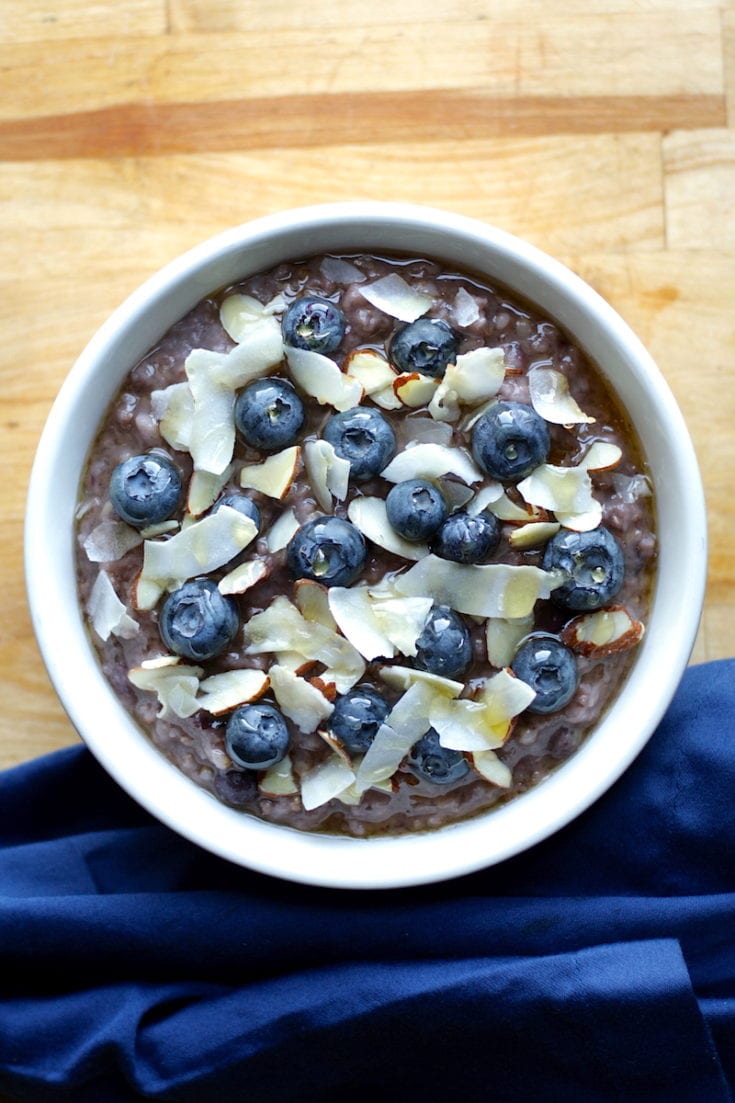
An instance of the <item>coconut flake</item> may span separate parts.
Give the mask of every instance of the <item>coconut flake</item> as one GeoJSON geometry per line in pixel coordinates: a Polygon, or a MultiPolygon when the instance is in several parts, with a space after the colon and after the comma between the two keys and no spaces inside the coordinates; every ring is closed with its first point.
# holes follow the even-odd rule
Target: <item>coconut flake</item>
{"type": "Polygon", "coordinates": [[[188,382],[179,382],[161,390],[153,391],[151,395],[151,409],[153,416],[158,422],[161,435],[172,448],[179,451],[189,451],[191,439],[191,429],[194,413],[194,399],[188,382]]]}
{"type": "Polygon", "coordinates": [[[319,764],[303,775],[301,779],[301,798],[304,809],[310,811],[327,803],[337,797],[352,785],[355,780],[355,774],[349,765],[345,763],[339,755],[333,753],[327,760],[319,764]]]}
{"type": "Polygon", "coordinates": [[[409,596],[431,595],[436,604],[445,604],[458,611],[474,616],[516,618],[528,615],[539,598],[548,598],[551,592],[561,584],[562,580],[551,573],[529,565],[512,566],[505,564],[468,565],[451,562],[430,554],[396,579],[396,590],[409,596]]]}
{"type": "Polygon", "coordinates": [[[452,473],[467,484],[482,480],[483,476],[466,451],[460,448],[452,448],[432,443],[420,443],[398,454],[381,473],[382,477],[391,482],[398,483],[408,479],[418,478],[435,479],[452,473]]]}
{"type": "Polygon", "coordinates": [[[560,526],[559,522],[531,522],[520,526],[512,531],[509,537],[509,544],[516,549],[524,549],[538,546],[545,543],[559,531],[560,526]]]}
{"type": "Polygon", "coordinates": [[[348,260],[341,257],[325,256],[320,265],[320,269],[325,278],[333,282],[347,285],[364,282],[366,276],[358,267],[348,260]]]}
{"type": "Polygon", "coordinates": [[[391,385],[381,388],[373,393],[370,397],[372,401],[383,409],[390,410],[396,410],[402,408],[402,403],[395,393],[392,383],[391,385]]]}
{"type": "Polygon", "coordinates": [[[269,768],[259,780],[258,788],[261,794],[268,797],[274,797],[294,794],[298,792],[298,787],[294,775],[292,762],[288,753],[282,760],[269,768]]]}
{"type": "Polygon", "coordinates": [[[533,613],[525,617],[514,619],[499,617],[489,617],[486,623],[486,641],[488,660],[493,667],[502,668],[509,666],[522,639],[533,629],[534,623],[533,613]]]}
{"type": "Polygon", "coordinates": [[[299,387],[323,405],[330,405],[339,411],[344,411],[358,405],[363,396],[363,388],[357,379],[343,373],[335,361],[312,350],[286,346],[285,353],[291,377],[299,387]]]}
{"type": "Polygon", "coordinates": [[[121,521],[115,520],[107,520],[100,523],[91,531],[83,543],[83,547],[89,561],[94,563],[118,561],[130,550],[142,543],[142,536],[137,530],[121,521]]]}
{"type": "Polygon", "coordinates": [[[542,464],[533,470],[529,476],[517,484],[517,488],[527,503],[560,513],[571,514],[586,513],[594,508],[594,501],[589,473],[582,467],[562,467],[549,464],[542,464]]]}
{"type": "Polygon", "coordinates": [[[574,651],[585,656],[604,657],[635,646],[643,637],[645,629],[643,623],[634,619],[623,606],[617,605],[578,616],[567,624],[561,634],[562,641],[574,651]]]}
{"type": "Polygon", "coordinates": [[[364,536],[380,547],[396,555],[415,561],[428,554],[428,548],[425,544],[412,543],[401,537],[390,524],[384,499],[369,497],[361,497],[352,499],[348,507],[348,517],[364,536]]]}
{"type": "Polygon", "coordinates": [[[269,683],[268,676],[260,670],[244,668],[212,675],[201,682],[199,703],[202,708],[214,715],[220,715],[259,698],[267,690],[269,683]]]}
{"type": "Polygon", "coordinates": [[[481,346],[457,357],[456,363],[448,365],[443,381],[449,389],[453,390],[462,404],[474,406],[497,395],[505,376],[505,354],[502,348],[481,346]]]}
{"type": "Polygon", "coordinates": [[[471,516],[476,516],[487,509],[488,507],[502,499],[504,495],[504,490],[501,484],[497,482],[492,482],[478,490],[473,499],[467,506],[467,513],[471,516]]]}
{"type": "Polygon", "coordinates": [[[395,647],[382,629],[380,622],[375,614],[368,588],[364,586],[330,587],[328,596],[329,608],[336,623],[347,639],[365,659],[372,660],[379,657],[394,657],[395,647]]]}
{"type": "Polygon", "coordinates": [[[373,601],[373,613],[379,627],[383,633],[399,652],[408,656],[415,656],[417,652],[417,640],[422,632],[433,603],[432,598],[416,597],[396,597],[373,601]]]}
{"type": "Polygon", "coordinates": [[[142,609],[152,608],[164,590],[172,588],[195,576],[210,573],[231,560],[255,538],[257,530],[253,521],[231,507],[223,506],[218,511],[192,523],[167,540],[148,540],[144,542],[143,568],[137,583],[137,608],[142,609]]]}
{"type": "Polygon", "coordinates": [[[528,373],[529,396],[534,409],[543,419],[551,423],[565,425],[594,423],[596,419],[584,413],[570,393],[567,377],[553,368],[535,366],[528,373]]]}
{"type": "Polygon", "coordinates": [[[360,383],[366,396],[371,396],[387,388],[391,389],[396,378],[396,373],[384,356],[374,350],[366,349],[358,349],[349,354],[344,362],[344,371],[360,383]]]}
{"type": "Polygon", "coordinates": [[[508,766],[499,759],[493,750],[473,752],[470,757],[474,769],[484,778],[501,788],[510,788],[512,781],[512,774],[508,766]]]}
{"type": "Polygon", "coordinates": [[[627,476],[620,474],[613,474],[612,480],[615,492],[625,504],[629,504],[637,500],[641,497],[649,497],[652,493],[650,481],[646,475],[636,474],[632,476],[627,476]]]}
{"type": "Polygon", "coordinates": [[[192,517],[199,517],[214,503],[230,476],[231,470],[229,466],[221,473],[216,475],[205,471],[194,471],[189,484],[187,499],[187,510],[192,517]]]}
{"type": "Polygon", "coordinates": [[[286,308],[286,300],[282,294],[278,294],[268,304],[263,304],[253,297],[248,295],[235,293],[230,295],[222,302],[219,314],[221,324],[233,341],[240,344],[252,331],[253,327],[264,319],[278,313],[282,313],[286,308]]]}
{"type": "Polygon", "coordinates": [[[269,553],[274,554],[287,546],[291,539],[298,530],[300,525],[293,509],[289,509],[282,513],[268,531],[265,537],[269,553]]]}
{"type": "Polygon", "coordinates": [[[452,307],[452,311],[454,319],[457,325],[461,327],[469,327],[480,319],[480,311],[477,301],[464,287],[460,286],[455,297],[452,307]]]}
{"type": "Polygon", "coordinates": [[[277,664],[273,664],[269,670],[271,689],[282,712],[302,731],[306,733],[315,731],[319,726],[332,712],[333,706],[320,691],[304,679],[277,664]]]}
{"type": "Polygon", "coordinates": [[[91,591],[87,606],[87,611],[94,629],[98,636],[105,641],[112,635],[125,639],[133,638],[139,631],[139,623],[128,614],[125,604],[119,598],[109,576],[104,570],[100,570],[91,591]]]}
{"type": "Polygon", "coordinates": [[[164,719],[169,719],[175,716],[184,719],[194,714],[200,707],[197,697],[200,678],[203,672],[201,668],[183,664],[176,656],[163,656],[145,661],[140,666],[129,671],[128,679],[135,687],[143,691],[156,693],[160,706],[157,717],[164,719]]]}
{"type": "Polygon", "coordinates": [[[360,292],[365,299],[382,312],[404,322],[413,322],[426,313],[432,305],[433,297],[410,287],[402,277],[394,272],[360,288],[360,292]]]}
{"type": "Polygon", "coordinates": [[[256,490],[274,499],[281,500],[286,496],[300,468],[301,458],[301,447],[292,446],[270,456],[262,463],[244,466],[240,473],[240,487],[256,490]]]}
{"type": "Polygon", "coordinates": [[[327,440],[320,439],[307,442],[304,446],[304,457],[307,476],[319,504],[326,512],[331,513],[333,504],[333,497],[340,501],[346,497],[349,483],[350,461],[337,455],[333,446],[327,440]]]}
{"type": "Polygon", "coordinates": [[[379,677],[391,687],[407,690],[415,685],[421,685],[431,694],[432,698],[438,694],[448,697],[456,697],[464,690],[464,684],[423,670],[393,664],[381,666],[378,671],[379,677]]]}
{"type": "Polygon", "coordinates": [[[406,447],[410,448],[419,443],[431,443],[445,447],[451,445],[453,437],[453,432],[450,426],[425,416],[409,416],[404,419],[403,426],[406,442],[406,447]]]}
{"type": "Polygon", "coordinates": [[[411,748],[430,728],[429,712],[436,693],[429,685],[417,683],[409,687],[397,702],[376,734],[375,738],[358,766],[355,784],[358,794],[392,777],[411,748]]]}
{"type": "Polygon", "coordinates": [[[503,745],[503,738],[487,721],[488,710],[483,703],[468,700],[444,699],[437,700],[432,709],[430,716],[431,725],[439,735],[440,745],[448,749],[465,752],[485,750],[503,745]]]}
{"type": "Polygon", "coordinates": [[[480,696],[481,700],[488,710],[488,724],[505,726],[513,718],[525,710],[536,696],[536,692],[508,669],[503,669],[486,681],[480,696]]]}
{"type": "MultiPolygon", "coordinates": [[[[140,529],[140,536],[144,539],[151,539],[177,531],[181,526],[179,522],[174,519],[153,524],[140,529]]],[[[186,522],[187,518],[186,515],[182,523],[186,522]]]]}

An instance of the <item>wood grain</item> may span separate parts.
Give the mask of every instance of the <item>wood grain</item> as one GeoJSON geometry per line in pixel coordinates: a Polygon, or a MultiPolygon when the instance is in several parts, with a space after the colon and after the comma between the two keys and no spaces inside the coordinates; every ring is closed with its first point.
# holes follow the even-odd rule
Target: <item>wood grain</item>
{"type": "Polygon", "coordinates": [[[706,606],[694,659],[735,655],[734,503],[730,486],[734,452],[735,272],[735,3],[727,0],[454,0],[358,3],[221,0],[0,0],[0,325],[2,504],[0,575],[6,597],[0,646],[0,684],[4,701],[0,765],[16,763],[76,739],[43,670],[27,614],[22,571],[22,527],[28,474],[43,421],[68,368],[101,321],[141,280],[183,250],[225,227],[274,210],[324,200],[366,197],[429,203],[478,217],[517,233],[571,264],[623,314],[650,348],[682,407],[700,457],[709,505],[710,570],[706,606]]]}

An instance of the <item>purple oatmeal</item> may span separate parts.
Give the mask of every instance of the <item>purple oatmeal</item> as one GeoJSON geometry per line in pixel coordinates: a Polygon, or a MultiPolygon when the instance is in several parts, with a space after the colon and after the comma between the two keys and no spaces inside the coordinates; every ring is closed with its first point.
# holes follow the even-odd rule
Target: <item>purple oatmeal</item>
{"type": "Polygon", "coordinates": [[[183,773],[229,806],[290,827],[360,836],[432,829],[506,802],[536,784],[574,753],[621,688],[644,630],[656,560],[651,489],[640,450],[626,417],[597,370],[561,329],[527,304],[482,280],[425,259],[317,256],[264,272],[204,299],[131,370],[99,430],[81,488],[77,523],[79,593],[105,677],[142,730],[183,773]]]}

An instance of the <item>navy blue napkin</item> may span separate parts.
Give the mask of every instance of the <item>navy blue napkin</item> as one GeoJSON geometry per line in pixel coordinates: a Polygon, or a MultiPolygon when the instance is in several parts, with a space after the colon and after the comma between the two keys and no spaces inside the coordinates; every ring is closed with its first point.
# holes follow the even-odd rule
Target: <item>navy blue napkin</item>
{"type": "Polygon", "coordinates": [[[82,747],[60,751],[0,775],[0,1091],[22,1100],[121,1103],[144,1098],[201,1103],[346,1100],[357,1091],[380,1100],[513,1100],[696,1103],[731,1101],[735,1075],[735,660],[690,668],[659,731],[624,777],[580,819],[533,850],[497,867],[439,886],[377,893],[327,891],[282,883],[214,858],[160,826],[123,794],[82,747]]]}

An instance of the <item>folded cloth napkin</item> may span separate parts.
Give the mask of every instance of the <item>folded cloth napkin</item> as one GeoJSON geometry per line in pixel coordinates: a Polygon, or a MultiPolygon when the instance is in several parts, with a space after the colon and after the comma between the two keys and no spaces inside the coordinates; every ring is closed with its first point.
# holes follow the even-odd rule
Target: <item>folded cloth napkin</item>
{"type": "Polygon", "coordinates": [[[735,660],[690,668],[659,731],[623,778],[589,810],[556,836],[504,864],[442,885],[384,892],[338,892],[282,883],[214,858],[155,822],[115,786],[84,748],[66,749],[0,775],[0,1091],[22,1100],[118,1103],[148,1098],[203,1103],[345,1100],[358,1091],[381,1100],[508,1100],[714,1103],[731,1100],[735,1076],[735,660]]]}

